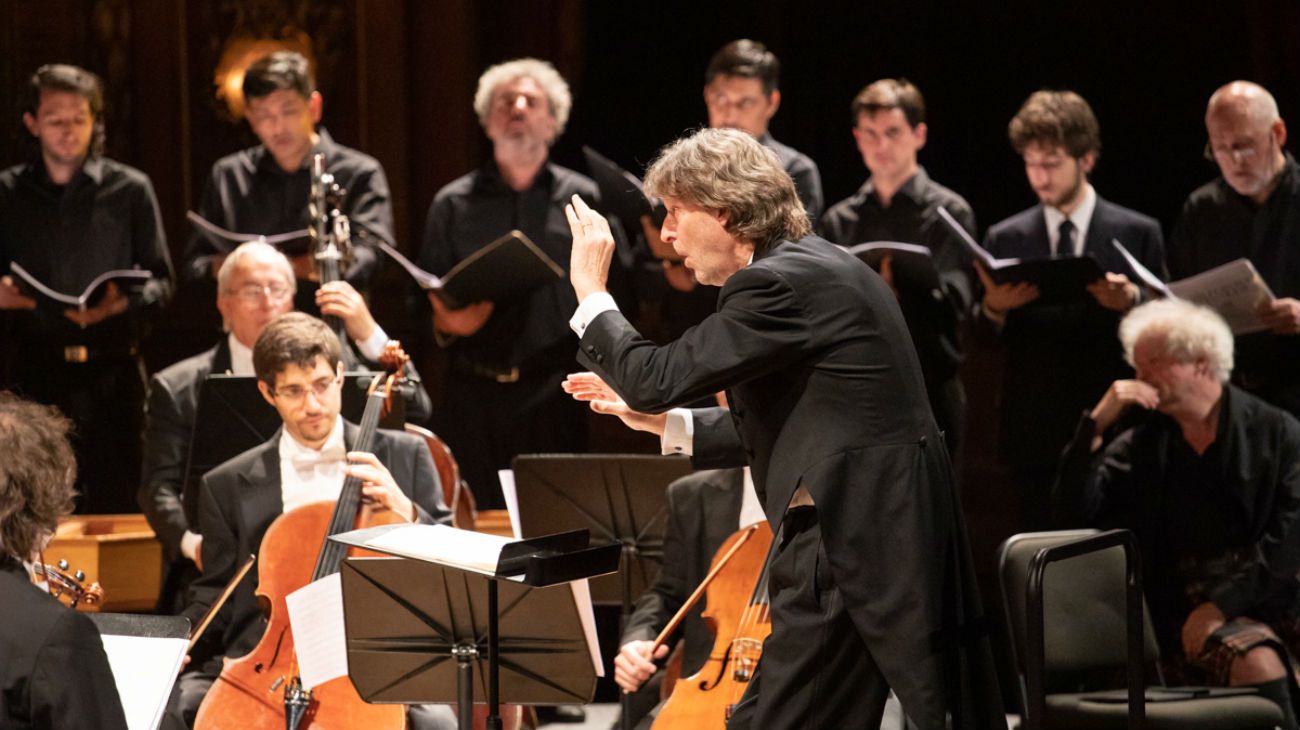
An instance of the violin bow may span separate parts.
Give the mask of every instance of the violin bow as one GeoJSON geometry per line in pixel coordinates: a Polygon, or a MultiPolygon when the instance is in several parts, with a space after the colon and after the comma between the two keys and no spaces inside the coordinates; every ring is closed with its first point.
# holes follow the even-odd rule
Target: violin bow
{"type": "Polygon", "coordinates": [[[686,601],[656,638],[650,650],[651,657],[663,645],[685,618],[688,613],[705,593],[708,586],[732,557],[755,533],[761,523],[757,523],[746,528],[744,532],[721,558],[717,562],[686,601]]]}
{"type": "Polygon", "coordinates": [[[256,559],[256,555],[250,555],[223,589],[220,595],[204,615],[196,627],[191,631],[187,653],[192,650],[224,604],[233,593],[236,587],[249,571],[256,559]]]}

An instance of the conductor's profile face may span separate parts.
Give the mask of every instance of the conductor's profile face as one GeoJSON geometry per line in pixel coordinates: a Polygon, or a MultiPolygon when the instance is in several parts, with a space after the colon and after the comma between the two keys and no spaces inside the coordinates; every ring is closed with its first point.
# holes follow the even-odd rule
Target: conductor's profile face
{"type": "Polygon", "coordinates": [[[274,387],[268,387],[266,383],[259,381],[259,387],[264,397],[278,412],[288,433],[302,445],[312,448],[323,446],[333,428],[341,408],[342,367],[332,368],[323,356],[318,355],[311,368],[291,363],[287,364],[276,374],[274,387]]]}
{"type": "Polygon", "coordinates": [[[726,216],[724,212],[703,207],[683,199],[664,196],[663,201],[667,212],[661,231],[662,240],[673,247],[674,251],[684,258],[684,264],[701,284],[720,286],[733,274],[746,266],[753,252],[753,245],[736,238],[726,229],[726,216]]]}

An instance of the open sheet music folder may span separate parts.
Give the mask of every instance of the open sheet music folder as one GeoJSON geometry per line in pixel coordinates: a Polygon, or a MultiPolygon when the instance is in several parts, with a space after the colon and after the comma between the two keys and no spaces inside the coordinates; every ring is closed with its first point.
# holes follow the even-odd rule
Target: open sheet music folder
{"type": "Polygon", "coordinates": [[[996,284],[1030,283],[1038,287],[1040,295],[1036,303],[1052,303],[1080,299],[1087,296],[1086,286],[1106,276],[1095,259],[1090,255],[1029,259],[1010,258],[1004,259],[996,258],[976,242],[945,208],[939,206],[938,213],[953,231],[968,254],[982,266],[996,284]]]}
{"type": "Polygon", "coordinates": [[[855,245],[846,249],[851,253],[879,273],[884,259],[889,256],[894,288],[900,291],[905,290],[923,292],[941,290],[939,274],[935,266],[931,250],[925,245],[889,241],[875,241],[855,245]]]}
{"type": "Polygon", "coordinates": [[[386,242],[378,241],[378,246],[395,261],[424,289],[432,291],[453,308],[458,308],[482,301],[490,301],[502,304],[524,296],[540,286],[564,279],[565,271],[521,231],[514,230],[479,249],[458,263],[444,275],[440,277],[422,269],[386,242]]]}
{"type": "Polygon", "coordinates": [[[1274,301],[1274,295],[1248,259],[1240,258],[1175,282],[1164,283],[1131,254],[1118,240],[1112,240],[1112,244],[1125,260],[1139,282],[1162,297],[1182,299],[1214,309],[1228,324],[1234,335],[1248,334],[1268,329],[1257,314],[1259,306],[1274,301]]]}
{"type": "Polygon", "coordinates": [[[597,185],[600,193],[600,207],[619,218],[627,231],[640,230],[640,217],[649,216],[656,227],[661,226],[665,215],[664,207],[658,199],[646,196],[641,179],[585,144],[583,151],[589,173],[597,185]]]}
{"type": "Polygon", "coordinates": [[[23,295],[36,300],[38,307],[62,311],[70,308],[84,310],[98,303],[104,294],[108,283],[115,282],[124,296],[129,287],[142,285],[154,275],[150,271],[137,268],[106,271],[97,276],[83,291],[73,294],[57,291],[40,280],[16,262],[10,262],[10,271],[13,281],[23,295]]]}
{"type": "Polygon", "coordinates": [[[252,241],[260,241],[275,247],[288,256],[306,255],[311,250],[310,231],[306,228],[268,235],[236,232],[220,227],[193,211],[187,211],[187,218],[205,237],[217,244],[219,250],[229,252],[242,243],[252,241]]]}

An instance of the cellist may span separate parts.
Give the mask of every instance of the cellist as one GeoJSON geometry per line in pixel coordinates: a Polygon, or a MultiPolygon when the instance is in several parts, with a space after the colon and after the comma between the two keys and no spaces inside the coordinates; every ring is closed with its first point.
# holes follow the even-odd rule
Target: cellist
{"type": "MultiPolygon", "coordinates": [[[[346,476],[361,479],[363,496],[377,506],[422,523],[449,523],[451,515],[443,503],[441,485],[426,446],[417,438],[398,432],[378,430],[372,453],[348,452],[358,428],[339,416],[343,373],[339,339],[321,320],[294,311],[277,318],[262,331],[253,348],[253,364],[262,396],[278,411],[284,426],[269,440],[209,472],[203,479],[199,511],[203,574],[191,587],[184,615],[197,622],[233,574],[241,557],[257,552],[267,528],[281,514],[308,503],[337,500],[346,476]]],[[[194,650],[188,669],[180,678],[167,711],[173,727],[191,726],[203,698],[220,672],[223,657],[238,657],[250,651],[260,640],[266,624],[255,597],[256,579],[252,574],[242,582],[194,650]]],[[[454,719],[448,707],[421,707],[409,713],[412,728],[454,728],[454,719]]],[[[314,555],[319,546],[303,546],[314,555]]]]}
{"type": "MultiPolygon", "coordinates": [[[[664,657],[676,637],[663,646],[655,657],[649,655],[654,640],[708,572],[711,561],[724,541],[740,527],[764,521],[764,515],[747,468],[700,471],[674,481],[667,489],[668,522],[664,540],[664,561],[654,582],[638,600],[620,639],[620,651],[614,661],[616,681],[621,689],[634,693],[631,705],[631,721],[636,728],[648,728],[657,714],[661,675],[653,661],[664,657]]],[[[700,616],[705,606],[702,601],[692,609],[678,633],[684,643],[681,676],[693,674],[707,658],[714,641],[713,635],[700,616]]]]}

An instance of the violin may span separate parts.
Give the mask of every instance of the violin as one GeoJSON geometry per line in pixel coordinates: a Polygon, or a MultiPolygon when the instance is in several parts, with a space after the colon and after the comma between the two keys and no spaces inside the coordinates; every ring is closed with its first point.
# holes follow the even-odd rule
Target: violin
{"type": "MultiPolygon", "coordinates": [[[[267,730],[345,728],[380,730],[405,727],[405,706],[370,704],[360,698],[348,677],[340,677],[307,690],[301,686],[285,597],[308,584],[338,571],[344,556],[364,554],[328,540],[329,536],[360,528],[406,521],[404,517],[387,510],[375,510],[363,500],[361,480],[348,476],[336,503],[322,502],[305,505],[280,515],[269,527],[261,544],[258,559],[258,599],[269,608],[267,627],[260,642],[249,654],[236,659],[226,659],[222,671],[199,707],[194,730],[213,728],[263,728],[267,730]]],[[[370,451],[384,407],[389,403],[407,358],[396,342],[390,342],[381,360],[387,374],[374,379],[352,451],[370,451]]]]}
{"type": "Polygon", "coordinates": [[[753,676],[762,652],[763,642],[771,632],[768,579],[773,532],[764,521],[735,533],[718,549],[705,580],[656,640],[655,649],[662,643],[697,600],[701,590],[707,590],[707,607],[702,616],[715,632],[715,642],[705,663],[695,674],[679,679],[652,726],[652,730],[725,730],[726,724],[753,676]]]}
{"type": "Polygon", "coordinates": [[[99,605],[103,602],[104,591],[98,582],[93,582],[88,586],[83,585],[86,579],[85,572],[78,570],[70,574],[68,560],[61,560],[53,567],[42,561],[33,564],[32,569],[34,576],[44,580],[46,589],[53,598],[76,610],[79,605],[85,608],[99,605]]]}

